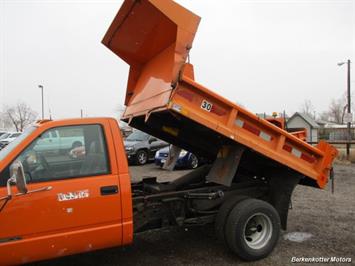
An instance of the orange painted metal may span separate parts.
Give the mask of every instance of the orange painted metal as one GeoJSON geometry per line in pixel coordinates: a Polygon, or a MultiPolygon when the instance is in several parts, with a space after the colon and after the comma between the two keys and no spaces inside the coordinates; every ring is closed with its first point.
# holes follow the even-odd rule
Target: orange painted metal
{"type": "Polygon", "coordinates": [[[265,119],[267,120],[267,121],[277,126],[282,129],[285,129],[285,118],[281,117],[270,117],[265,119]]]}
{"type": "MultiPolygon", "coordinates": [[[[4,171],[31,142],[46,131],[52,128],[71,125],[100,124],[104,131],[109,157],[110,173],[105,175],[74,178],[38,183],[29,183],[27,189],[31,190],[52,186],[51,190],[38,192],[14,197],[10,200],[0,213],[0,237],[3,241],[0,246],[0,265],[20,264],[28,262],[67,255],[131,243],[133,230],[132,213],[132,203],[128,170],[125,152],[117,122],[110,118],[87,118],[56,121],[41,121],[37,123],[37,129],[13,150],[4,160],[0,161],[0,172],[4,171]],[[58,201],[58,194],[78,191],[87,190],[90,196],[78,200],[58,201]],[[120,188],[118,194],[103,197],[100,193],[100,187],[116,185],[120,188]],[[12,241],[4,241],[6,238],[16,238],[12,241]]],[[[0,198],[7,195],[6,187],[0,187],[0,198]]],[[[16,187],[12,186],[13,193],[18,193],[16,187]]],[[[1,201],[0,206],[5,202],[1,201]]]]}
{"type": "MultiPolygon", "coordinates": [[[[280,117],[272,117],[270,118],[265,118],[265,120],[269,122],[282,129],[287,130],[285,127],[286,124],[285,119],[286,118],[280,117]]],[[[302,140],[305,141],[307,140],[307,130],[305,129],[301,129],[303,130],[294,131],[290,131],[288,130],[289,133],[302,140]]]]}
{"type": "Polygon", "coordinates": [[[245,109],[231,102],[194,81],[183,73],[178,86],[174,91],[167,109],[174,111],[180,110],[179,113],[201,124],[222,134],[227,137],[256,151],[317,181],[318,186],[323,188],[327,182],[332,161],[337,156],[337,150],[332,146],[324,142],[314,147],[306,143],[295,136],[259,117],[245,109]],[[218,107],[218,112],[208,112],[201,108],[202,101],[206,101],[213,105],[218,107]],[[263,132],[263,136],[268,136],[266,139],[256,135],[255,132],[263,132]],[[285,144],[293,148],[291,152],[284,149],[285,144]],[[182,95],[190,95],[192,100],[188,99],[182,95]],[[174,108],[177,104],[181,109],[174,108]]]}
{"type": "Polygon", "coordinates": [[[170,0],[152,0],[132,1],[126,0],[120,10],[104,38],[103,43],[110,49],[130,65],[130,72],[125,103],[127,107],[122,118],[128,121],[134,117],[145,115],[147,120],[151,112],[168,111],[177,113],[219,133],[260,153],[267,157],[293,169],[316,181],[319,187],[323,188],[327,182],[332,163],[337,154],[337,150],[332,146],[326,143],[321,143],[315,147],[309,145],[302,140],[226,99],[201,85],[194,80],[193,65],[185,63],[199,23],[199,17],[170,0]]]}
{"type": "Polygon", "coordinates": [[[292,135],[293,135],[298,138],[304,141],[307,141],[307,130],[305,129],[301,130],[292,132],[288,132],[292,135]]]}
{"type": "Polygon", "coordinates": [[[135,115],[138,113],[144,113],[166,105],[170,98],[172,87],[178,80],[178,73],[185,62],[192,46],[192,42],[200,20],[200,18],[181,6],[174,2],[169,0],[148,0],[138,1],[126,0],[123,4],[114,20],[108,30],[102,42],[111,50],[130,65],[130,68],[125,103],[128,107],[125,111],[125,116],[135,115]]]}

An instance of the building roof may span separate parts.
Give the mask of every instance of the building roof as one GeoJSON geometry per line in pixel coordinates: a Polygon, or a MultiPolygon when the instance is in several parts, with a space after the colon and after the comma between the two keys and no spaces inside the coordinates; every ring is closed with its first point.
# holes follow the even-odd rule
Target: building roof
{"type": "Polygon", "coordinates": [[[288,119],[287,123],[289,123],[293,118],[298,116],[299,117],[300,117],[312,127],[310,128],[318,128],[320,127],[319,124],[317,124],[315,120],[308,115],[303,113],[297,112],[295,113],[288,119]]]}
{"type": "Polygon", "coordinates": [[[316,120],[317,124],[322,125],[329,125],[336,124],[336,123],[324,120],[318,119],[320,120],[316,120]]]}
{"type": "MultiPolygon", "coordinates": [[[[323,127],[325,128],[340,129],[347,129],[347,124],[338,124],[332,123],[334,124],[327,124],[323,127]]],[[[353,124],[351,124],[351,128],[354,129],[355,129],[355,125],[353,124]]]]}

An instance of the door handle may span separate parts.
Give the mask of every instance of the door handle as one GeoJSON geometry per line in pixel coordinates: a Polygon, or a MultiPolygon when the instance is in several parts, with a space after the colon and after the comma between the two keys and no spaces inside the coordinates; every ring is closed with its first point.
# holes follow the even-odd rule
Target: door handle
{"type": "Polygon", "coordinates": [[[108,195],[117,194],[118,192],[118,186],[116,185],[112,186],[105,186],[100,188],[101,195],[104,196],[108,195]]]}

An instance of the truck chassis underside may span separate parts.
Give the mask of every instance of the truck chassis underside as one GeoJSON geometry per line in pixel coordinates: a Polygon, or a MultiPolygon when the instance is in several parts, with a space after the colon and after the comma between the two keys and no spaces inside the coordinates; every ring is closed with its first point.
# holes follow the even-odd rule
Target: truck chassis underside
{"type": "Polygon", "coordinates": [[[224,202],[236,196],[244,196],[250,198],[257,198],[271,203],[279,212],[283,227],[286,228],[288,210],[290,199],[293,189],[300,179],[296,178],[282,178],[282,180],[293,180],[293,182],[279,182],[280,178],[251,177],[239,172],[237,173],[231,186],[230,187],[207,181],[206,176],[211,168],[211,165],[205,165],[171,182],[160,183],[156,181],[156,177],[145,177],[141,182],[132,184],[132,193],[135,233],[171,226],[179,226],[202,225],[208,223],[213,223],[220,207],[224,202]]]}

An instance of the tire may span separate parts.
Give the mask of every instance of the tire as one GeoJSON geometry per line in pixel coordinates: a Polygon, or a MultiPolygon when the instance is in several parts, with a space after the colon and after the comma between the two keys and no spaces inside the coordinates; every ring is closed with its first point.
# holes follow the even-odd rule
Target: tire
{"type": "Polygon", "coordinates": [[[247,199],[248,197],[244,195],[236,195],[238,196],[233,196],[226,200],[221,206],[217,214],[215,221],[215,232],[218,240],[223,241],[221,242],[226,243],[225,234],[225,225],[228,217],[231,211],[234,207],[237,204],[241,201],[247,199]]]}
{"type": "Polygon", "coordinates": [[[139,165],[143,165],[147,163],[148,161],[148,153],[144,150],[139,150],[136,155],[136,164],[139,165]]]}
{"type": "Polygon", "coordinates": [[[191,154],[190,160],[191,158],[190,168],[192,169],[196,169],[199,165],[199,161],[197,157],[193,154],[191,154]]]}
{"type": "Polygon", "coordinates": [[[72,145],[72,149],[80,147],[83,145],[80,141],[75,141],[72,145]]]}
{"type": "Polygon", "coordinates": [[[268,203],[264,201],[256,199],[247,199],[236,204],[229,214],[225,227],[225,235],[227,244],[231,251],[243,260],[250,261],[258,260],[264,258],[270,254],[276,245],[278,241],[280,233],[280,219],[278,214],[274,207],[268,203]]]}

